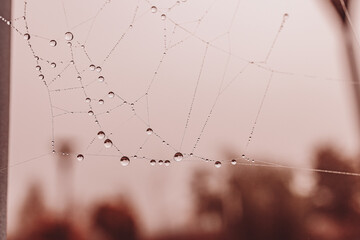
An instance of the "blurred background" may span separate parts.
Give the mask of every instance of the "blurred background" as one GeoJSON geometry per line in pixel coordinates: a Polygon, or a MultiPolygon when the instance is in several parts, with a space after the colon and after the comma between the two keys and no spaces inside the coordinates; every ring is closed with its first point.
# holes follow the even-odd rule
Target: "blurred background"
{"type": "MultiPolygon", "coordinates": [[[[302,170],[306,169],[323,169],[344,172],[359,172],[359,132],[357,58],[360,46],[356,36],[360,31],[359,15],[360,5],[357,1],[342,1],[349,9],[351,24],[347,21],[340,1],[320,0],[278,0],[174,1],[162,0],[146,1],[30,0],[25,2],[29,41],[15,31],[12,36],[12,70],[9,189],[9,239],[150,239],[360,239],[360,207],[359,177],[302,170]],[[129,166],[123,167],[119,161],[121,157],[115,148],[106,149],[96,136],[100,128],[88,114],[89,109],[77,80],[79,68],[102,130],[130,160],[129,166]],[[37,63],[27,43],[40,58],[41,67],[49,88],[38,78],[37,63]],[[99,73],[87,70],[90,64],[101,67],[105,82],[96,81],[99,73]],[[149,164],[149,159],[171,160],[170,166],[149,164]],[[63,35],[69,31],[74,35],[71,52],[63,35]],[[178,150],[185,155],[181,162],[172,161],[173,155],[178,150]],[[221,160],[222,168],[215,168],[213,160],[221,160]],[[110,90],[118,95],[113,99],[106,97],[110,90]],[[84,161],[76,161],[77,154],[84,154],[84,161]],[[145,132],[149,126],[155,132],[150,136],[145,132]],[[271,167],[256,166],[257,163],[270,163],[271,167]],[[294,169],[285,169],[271,163],[289,166],[294,169]],[[241,159],[244,154],[255,163],[241,159]],[[56,40],[56,47],[49,45],[50,40],[56,40]],[[231,159],[236,159],[239,164],[231,165],[231,159]],[[103,98],[104,104],[94,104],[103,98]],[[52,139],[56,154],[52,154],[52,139]],[[76,64],[67,67],[72,59],[76,64]],[[49,65],[56,62],[56,69],[49,65]]],[[[24,19],[24,1],[13,0],[13,24],[22,34],[27,31],[24,19]]]]}

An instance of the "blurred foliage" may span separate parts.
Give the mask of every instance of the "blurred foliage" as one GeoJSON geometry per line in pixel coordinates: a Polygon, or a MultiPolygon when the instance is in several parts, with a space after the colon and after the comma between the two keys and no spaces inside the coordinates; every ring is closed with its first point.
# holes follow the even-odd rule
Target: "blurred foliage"
{"type": "MultiPolygon", "coordinates": [[[[28,196],[21,211],[21,220],[18,231],[8,239],[13,240],[21,240],[25,239],[40,240],[70,240],[74,239],[107,240],[135,240],[140,239],[163,240],[203,240],[264,240],[295,240],[306,239],[329,240],[360,240],[360,178],[350,176],[324,173],[314,173],[316,180],[311,192],[306,195],[298,195],[291,185],[294,175],[291,171],[278,168],[263,168],[251,166],[242,166],[235,168],[228,168],[225,180],[221,175],[215,176],[203,171],[195,172],[191,186],[193,191],[194,203],[193,217],[189,221],[189,229],[180,229],[176,232],[164,233],[156,237],[148,238],[142,234],[138,225],[138,221],[131,206],[121,199],[113,199],[96,205],[80,219],[76,213],[57,214],[46,209],[40,188],[35,185],[29,190],[28,196]]],[[[314,162],[314,168],[358,173],[359,169],[351,165],[353,159],[346,159],[330,148],[319,150],[314,162]]]]}

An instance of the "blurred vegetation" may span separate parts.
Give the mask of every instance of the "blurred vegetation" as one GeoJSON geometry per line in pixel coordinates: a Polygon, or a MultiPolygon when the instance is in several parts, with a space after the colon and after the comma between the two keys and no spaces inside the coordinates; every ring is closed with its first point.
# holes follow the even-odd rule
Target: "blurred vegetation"
{"type": "MultiPolygon", "coordinates": [[[[30,190],[22,210],[19,225],[19,231],[10,236],[9,240],[21,240],[25,239],[40,240],[80,240],[84,239],[109,240],[135,240],[139,239],[164,240],[201,239],[212,240],[264,240],[295,240],[306,239],[329,240],[360,240],[360,178],[342,175],[323,173],[314,173],[316,180],[311,192],[305,195],[298,195],[291,185],[294,175],[291,171],[278,168],[270,169],[251,166],[242,166],[235,168],[229,167],[227,177],[223,182],[203,170],[195,173],[191,184],[195,209],[189,223],[189,229],[180,229],[176,232],[163,233],[156,237],[148,238],[141,233],[138,219],[134,213],[132,206],[122,199],[112,199],[92,207],[92,211],[87,211],[81,219],[74,213],[59,214],[48,210],[44,206],[41,189],[35,185],[30,190]],[[221,184],[220,188],[212,187],[217,184],[221,184]]],[[[352,172],[359,172],[359,168],[352,166],[353,160],[345,158],[330,148],[319,150],[314,161],[314,168],[352,172]]]]}

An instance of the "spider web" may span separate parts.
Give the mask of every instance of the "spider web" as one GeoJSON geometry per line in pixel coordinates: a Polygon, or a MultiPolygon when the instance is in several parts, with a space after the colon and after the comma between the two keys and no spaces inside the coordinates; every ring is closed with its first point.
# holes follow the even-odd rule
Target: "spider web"
{"type": "MultiPolygon", "coordinates": [[[[263,109],[266,108],[274,79],[286,77],[329,82],[345,82],[340,79],[284,71],[269,64],[277,45],[291,18],[287,11],[277,12],[278,24],[268,29],[271,40],[258,47],[251,58],[241,56],[241,50],[247,45],[233,41],[239,22],[243,24],[240,13],[242,1],[233,1],[219,4],[217,0],[201,2],[187,1],[153,1],[141,0],[122,3],[114,1],[78,1],[74,2],[60,1],[25,1],[23,3],[23,14],[11,20],[0,18],[13,29],[17,38],[23,38],[34,60],[27,60],[26,64],[34,64],[34,83],[43,88],[47,96],[50,130],[48,146],[49,152],[37,157],[14,163],[11,167],[51,155],[67,155],[80,162],[95,158],[117,160],[125,167],[135,161],[142,161],[146,164],[167,166],[186,162],[203,161],[218,168],[224,165],[282,168],[356,176],[360,175],[355,173],[291,166],[256,159],[251,147],[257,140],[258,124],[267,125],[262,120],[263,109]],[[56,142],[64,137],[74,142],[77,148],[70,152],[63,152],[56,142]],[[232,159],[224,159],[222,151],[217,150],[223,145],[229,145],[237,151],[232,159]],[[214,27],[209,30],[201,27],[206,24],[214,27]],[[247,91],[251,92],[252,97],[244,96],[247,91]],[[230,10],[231,15],[223,15],[230,10]]],[[[346,84],[355,84],[347,80],[346,84]]]]}

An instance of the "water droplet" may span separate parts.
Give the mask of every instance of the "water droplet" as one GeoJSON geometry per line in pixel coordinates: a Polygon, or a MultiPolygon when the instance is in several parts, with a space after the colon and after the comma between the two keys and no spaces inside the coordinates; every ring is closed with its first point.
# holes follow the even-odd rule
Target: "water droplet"
{"type": "Polygon", "coordinates": [[[102,69],[99,65],[98,68],[97,66],[95,70],[98,72],[101,72],[102,70],[102,69]]]}
{"type": "Polygon", "coordinates": [[[85,100],[88,104],[89,102],[90,104],[91,100],[90,98],[86,98],[85,100]]]}
{"type": "Polygon", "coordinates": [[[99,76],[98,79],[99,82],[103,82],[104,81],[104,77],[103,76],[99,76]]]}
{"type": "Polygon", "coordinates": [[[50,64],[52,68],[56,68],[56,63],[53,62],[50,64]]]}
{"type": "Polygon", "coordinates": [[[120,160],[122,166],[128,166],[130,164],[130,160],[127,156],[123,156],[120,160]]]}
{"type": "Polygon", "coordinates": [[[137,159],[137,155],[134,155],[133,158],[136,159],[137,159]]]}
{"type": "Polygon", "coordinates": [[[41,69],[41,66],[38,65],[34,68],[38,71],[42,70],[41,69]]]}
{"type": "Polygon", "coordinates": [[[151,8],[151,12],[154,13],[158,12],[157,11],[157,7],[156,6],[152,6],[151,8]]]}
{"type": "Polygon", "coordinates": [[[24,33],[24,38],[25,40],[29,40],[30,39],[30,35],[26,33],[25,35],[24,33]]]}
{"type": "Polygon", "coordinates": [[[42,74],[41,74],[38,76],[40,80],[43,80],[44,79],[44,75],[42,74]]]}
{"type": "Polygon", "coordinates": [[[70,32],[66,32],[65,35],[65,40],[69,41],[73,40],[73,36],[74,37],[72,33],[70,32]]]}
{"type": "Polygon", "coordinates": [[[109,92],[108,95],[109,98],[113,98],[115,96],[114,92],[109,92]]]}
{"type": "Polygon", "coordinates": [[[245,154],[242,154],[242,158],[245,159],[245,154]]]}
{"type": "Polygon", "coordinates": [[[81,48],[84,49],[85,49],[85,45],[81,45],[81,48]]]}
{"type": "Polygon", "coordinates": [[[236,165],[237,163],[238,162],[234,159],[232,159],[231,162],[232,165],[236,165]]]}
{"type": "Polygon", "coordinates": [[[72,64],[75,64],[74,60],[72,60],[71,59],[70,64],[74,65],[72,64]]]}
{"type": "Polygon", "coordinates": [[[163,165],[164,161],[163,163],[163,160],[159,160],[158,163],[159,165],[163,165]]]}
{"type": "Polygon", "coordinates": [[[286,12],[283,16],[283,19],[286,20],[289,18],[289,14],[287,13],[286,12]]]}
{"type": "Polygon", "coordinates": [[[104,100],[103,99],[99,99],[98,103],[102,105],[103,103],[104,105],[104,100]]]}
{"type": "Polygon", "coordinates": [[[79,161],[83,161],[84,160],[84,156],[82,154],[78,154],[77,157],[78,162],[79,161]]]}
{"type": "Polygon", "coordinates": [[[174,160],[178,162],[182,160],[183,158],[183,154],[179,152],[177,152],[176,154],[175,152],[174,159],[174,160]]]}
{"type": "Polygon", "coordinates": [[[193,155],[193,153],[192,153],[189,154],[191,158],[193,155]]]}
{"type": "Polygon", "coordinates": [[[89,67],[90,70],[93,71],[95,70],[95,65],[91,64],[89,67]]]}
{"type": "Polygon", "coordinates": [[[153,133],[153,130],[150,128],[149,127],[146,131],[147,134],[150,135],[153,133]]]}
{"type": "Polygon", "coordinates": [[[113,146],[113,144],[111,140],[110,139],[106,139],[104,142],[104,144],[105,148],[109,148],[113,146]]]}
{"type": "Polygon", "coordinates": [[[161,15],[161,20],[166,20],[166,15],[164,14],[161,15]]]}
{"type": "Polygon", "coordinates": [[[81,76],[77,76],[77,80],[80,80],[78,81],[82,80],[82,77],[81,76]]]}
{"type": "Polygon", "coordinates": [[[164,164],[165,162],[165,166],[170,166],[170,161],[169,160],[165,160],[164,164]]]}
{"type": "Polygon", "coordinates": [[[71,47],[72,45],[72,43],[71,42],[67,42],[67,46],[71,47]]]}
{"type": "Polygon", "coordinates": [[[215,163],[215,167],[218,168],[220,168],[222,164],[220,161],[216,161],[215,163]]]}
{"type": "Polygon", "coordinates": [[[155,166],[156,162],[153,158],[151,161],[150,159],[150,164],[151,166],[155,166]]]}
{"type": "Polygon", "coordinates": [[[104,139],[105,137],[105,133],[103,131],[99,131],[97,134],[98,139],[104,139]]]}
{"type": "Polygon", "coordinates": [[[55,47],[57,44],[58,43],[54,40],[51,40],[49,43],[51,47],[55,47]]]}
{"type": "Polygon", "coordinates": [[[89,112],[88,110],[88,113],[90,116],[94,115],[94,112],[90,110],[89,112]]]}

